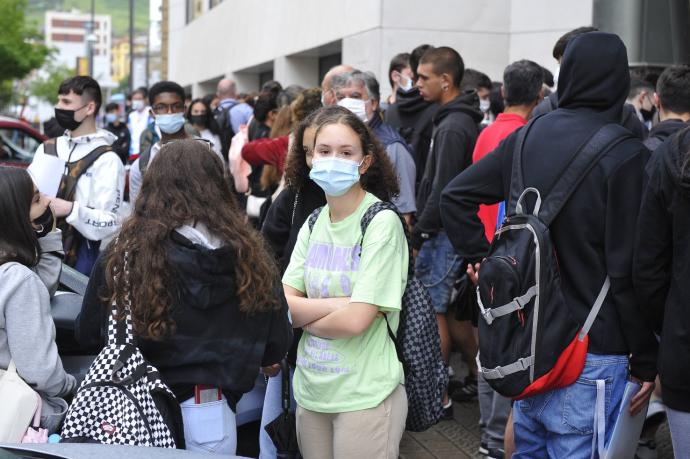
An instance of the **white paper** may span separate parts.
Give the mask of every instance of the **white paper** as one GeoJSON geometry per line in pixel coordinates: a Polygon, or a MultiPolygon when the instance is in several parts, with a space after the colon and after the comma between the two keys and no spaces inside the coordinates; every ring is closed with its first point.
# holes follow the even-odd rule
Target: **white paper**
{"type": "Polygon", "coordinates": [[[28,167],[28,171],[32,177],[33,181],[40,192],[50,197],[56,197],[58,192],[66,163],[65,161],[54,156],[44,154],[40,154],[35,156],[32,164],[28,167]]]}

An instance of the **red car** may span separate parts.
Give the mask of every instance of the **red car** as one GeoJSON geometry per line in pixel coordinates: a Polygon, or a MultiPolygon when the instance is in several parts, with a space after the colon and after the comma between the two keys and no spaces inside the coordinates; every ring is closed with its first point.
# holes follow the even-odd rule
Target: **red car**
{"type": "Polygon", "coordinates": [[[4,166],[27,167],[31,163],[35,152],[39,145],[43,143],[48,138],[25,122],[9,117],[0,116],[0,166],[4,166]]]}

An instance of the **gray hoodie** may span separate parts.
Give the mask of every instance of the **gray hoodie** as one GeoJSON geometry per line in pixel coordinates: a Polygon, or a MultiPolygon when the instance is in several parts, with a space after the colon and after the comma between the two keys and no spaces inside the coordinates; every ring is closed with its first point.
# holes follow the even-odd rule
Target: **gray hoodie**
{"type": "Polygon", "coordinates": [[[75,378],[65,372],[55,344],[55,326],[51,315],[49,295],[45,285],[36,273],[24,265],[14,262],[9,262],[0,266],[0,368],[7,368],[11,358],[15,362],[18,374],[34,389],[41,395],[43,402],[41,424],[51,432],[56,430],[67,409],[67,404],[62,398],[74,392],[76,384],[75,378]]]}

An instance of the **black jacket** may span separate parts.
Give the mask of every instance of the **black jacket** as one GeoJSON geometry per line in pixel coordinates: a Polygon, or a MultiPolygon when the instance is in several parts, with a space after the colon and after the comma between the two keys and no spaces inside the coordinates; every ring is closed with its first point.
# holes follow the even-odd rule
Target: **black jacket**
{"type": "Polygon", "coordinates": [[[665,140],[677,132],[689,126],[690,124],[678,119],[669,119],[661,122],[655,126],[650,130],[648,138],[644,142],[645,146],[652,152],[656,150],[665,140]]]}
{"type": "Polygon", "coordinates": [[[478,108],[478,98],[475,91],[464,94],[438,109],[433,118],[433,127],[432,141],[423,176],[417,192],[417,217],[412,236],[412,247],[418,250],[425,240],[437,234],[443,227],[440,215],[439,205],[441,192],[449,182],[471,164],[474,146],[479,132],[478,124],[483,119],[483,115],[478,108]]]}
{"type": "MultiPolygon", "coordinates": [[[[649,153],[640,140],[630,137],[605,154],[583,180],[550,227],[551,236],[557,251],[563,292],[571,313],[580,323],[584,322],[607,275],[611,278],[611,289],[590,332],[589,351],[596,354],[631,354],[632,374],[648,382],[656,376],[655,364],[657,344],[651,329],[644,319],[632,286],[632,263],[634,235],[644,178],[644,169],[649,153]]],[[[584,143],[604,124],[619,121],[628,89],[629,76],[625,47],[616,35],[592,32],[578,37],[568,44],[559,79],[561,92],[558,109],[536,120],[524,144],[523,163],[525,186],[538,188],[544,198],[563,170],[584,143]]],[[[443,220],[452,243],[460,255],[471,261],[479,261],[486,255],[489,245],[477,213],[480,204],[493,204],[509,199],[514,145],[518,134],[514,133],[503,141],[496,149],[451,182],[444,192],[441,204],[443,220]]]]}
{"type": "MultiPolygon", "coordinates": [[[[276,198],[269,209],[261,231],[278,262],[282,273],[286,270],[296,243],[297,237],[300,230],[314,210],[326,204],[325,192],[314,182],[308,178],[298,194],[290,188],[284,189],[276,198]]],[[[297,346],[302,333],[302,329],[294,329],[293,342],[287,356],[289,363],[294,367],[296,363],[296,356],[297,346]]]]}
{"type": "MultiPolygon", "coordinates": [[[[638,118],[633,105],[627,103],[624,106],[620,122],[621,125],[627,129],[634,135],[642,140],[646,139],[649,133],[647,127],[638,118]]],[[[557,91],[554,91],[537,105],[531,113],[529,118],[535,118],[543,114],[545,114],[557,109],[559,96],[557,91]]]]}
{"type": "MultiPolygon", "coordinates": [[[[178,300],[171,311],[176,325],[175,333],[161,341],[138,339],[138,346],[147,360],[159,370],[163,379],[171,388],[180,402],[194,395],[194,385],[201,384],[221,387],[233,410],[242,394],[251,391],[261,367],[279,362],[286,354],[292,338],[292,330],[287,315],[287,304],[277,278],[275,295],[280,298],[281,308],[268,312],[249,314],[240,312],[236,294],[235,265],[235,252],[230,246],[213,250],[191,242],[179,233],[173,232],[168,243],[168,263],[175,270],[178,300]]],[[[105,290],[104,256],[96,265],[87,289],[75,332],[77,340],[84,349],[99,352],[107,338],[107,303],[101,299],[105,290]]]]}
{"type": "Polygon", "coordinates": [[[670,408],[690,413],[690,282],[690,201],[690,170],[686,165],[690,148],[690,131],[686,129],[663,144],[655,152],[649,164],[650,178],[645,191],[637,227],[634,270],[634,281],[639,300],[655,330],[661,337],[658,366],[663,392],[664,403],[670,408]]]}
{"type": "Polygon", "coordinates": [[[416,186],[421,181],[424,171],[429,151],[433,127],[432,119],[438,108],[437,104],[424,101],[416,87],[408,91],[398,89],[396,93],[396,102],[388,106],[384,115],[384,122],[396,129],[412,148],[416,169],[416,186]]]}
{"type": "Polygon", "coordinates": [[[112,145],[113,150],[120,158],[125,165],[129,157],[129,153],[131,140],[130,132],[125,123],[121,123],[117,126],[111,123],[106,126],[107,130],[117,136],[117,140],[112,145]]]}
{"type": "Polygon", "coordinates": [[[308,178],[296,197],[297,193],[290,188],[284,189],[276,198],[269,209],[261,230],[264,237],[279,263],[282,273],[286,270],[300,230],[303,225],[314,210],[326,204],[325,192],[314,182],[308,178]]]}

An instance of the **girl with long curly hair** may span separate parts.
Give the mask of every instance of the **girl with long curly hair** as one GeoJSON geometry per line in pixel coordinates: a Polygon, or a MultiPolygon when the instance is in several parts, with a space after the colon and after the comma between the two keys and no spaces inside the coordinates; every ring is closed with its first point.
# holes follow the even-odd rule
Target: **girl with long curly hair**
{"type": "Polygon", "coordinates": [[[386,153],[363,122],[350,111],[341,107],[329,107],[317,112],[313,123],[314,137],[309,176],[325,193],[327,202],[312,225],[307,222],[301,229],[288,267],[283,277],[283,284],[294,326],[303,328],[304,332],[299,342],[293,388],[297,406],[297,434],[301,453],[306,459],[360,457],[397,458],[407,412],[407,405],[402,366],[397,357],[394,344],[388,334],[386,319],[395,333],[398,326],[402,298],[407,281],[408,251],[400,216],[392,210],[381,211],[371,220],[365,235],[361,230],[361,221],[369,207],[382,200],[389,201],[398,191],[396,175],[386,153]]]}
{"type": "Polygon", "coordinates": [[[238,208],[219,158],[210,149],[209,144],[198,140],[178,140],[164,145],[146,174],[131,218],[125,222],[118,238],[107,250],[91,276],[76,334],[82,346],[104,343],[101,331],[111,304],[117,304],[119,318],[123,317],[127,297],[131,298],[131,316],[140,351],[158,369],[181,403],[187,449],[209,450],[232,455],[236,450],[235,407],[241,396],[252,389],[260,367],[279,363],[286,353],[292,337],[285,299],[280,289],[278,272],[258,233],[248,226],[238,208]],[[200,403],[199,392],[210,393],[213,399],[207,403],[200,403]]]}

